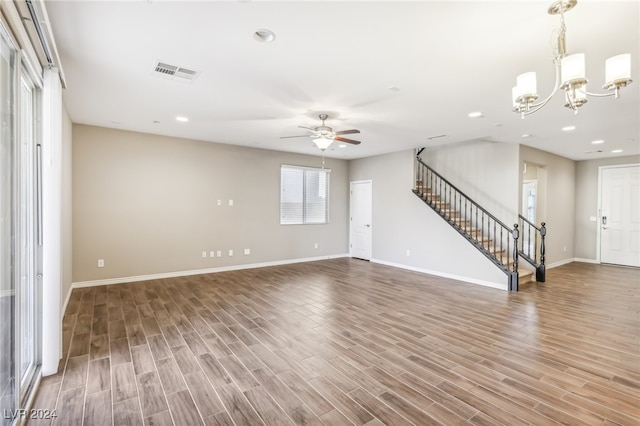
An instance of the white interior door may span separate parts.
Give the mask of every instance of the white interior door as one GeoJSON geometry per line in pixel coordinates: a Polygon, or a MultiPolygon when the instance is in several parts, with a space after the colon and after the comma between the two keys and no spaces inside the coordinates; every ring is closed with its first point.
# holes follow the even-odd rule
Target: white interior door
{"type": "Polygon", "coordinates": [[[600,193],[601,204],[600,209],[600,261],[604,263],[640,267],[640,166],[633,166],[601,168],[600,182],[601,184],[600,193]]]}
{"type": "Polygon", "coordinates": [[[369,260],[371,259],[372,231],[372,181],[355,181],[350,183],[350,253],[351,257],[369,260]]]}

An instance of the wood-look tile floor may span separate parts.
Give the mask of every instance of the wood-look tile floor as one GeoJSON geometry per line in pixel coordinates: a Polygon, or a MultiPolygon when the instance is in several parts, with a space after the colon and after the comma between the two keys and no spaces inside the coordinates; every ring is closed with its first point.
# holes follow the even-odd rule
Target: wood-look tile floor
{"type": "MultiPolygon", "coordinates": [[[[576,263],[549,270],[546,284],[525,284],[518,293],[510,293],[352,259],[337,259],[300,264],[73,290],[63,321],[65,353],[58,374],[43,379],[33,408],[57,410],[53,425],[285,425],[289,424],[348,425],[459,424],[514,425],[521,424],[640,425],[640,270],[576,263]]],[[[32,419],[29,425],[46,422],[32,419]]]]}

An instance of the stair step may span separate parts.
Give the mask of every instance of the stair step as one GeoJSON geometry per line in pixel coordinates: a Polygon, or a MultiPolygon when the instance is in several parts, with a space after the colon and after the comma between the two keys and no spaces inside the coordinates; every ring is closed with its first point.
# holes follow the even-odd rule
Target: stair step
{"type": "Polygon", "coordinates": [[[535,281],[535,276],[533,272],[533,271],[526,269],[519,269],[518,272],[518,279],[519,285],[526,283],[535,281]]]}
{"type": "Polygon", "coordinates": [[[449,217],[450,218],[454,218],[459,219],[460,217],[460,212],[456,210],[453,210],[449,208],[434,208],[439,212],[437,213],[443,214],[449,217]]]}
{"type": "MultiPolygon", "coordinates": [[[[452,207],[445,194],[445,200],[439,195],[432,192],[432,188],[424,184],[422,180],[418,179],[415,186],[414,192],[427,203],[449,223],[456,228],[480,249],[490,254],[493,259],[504,267],[509,266],[504,263],[507,261],[508,256],[506,248],[495,244],[492,238],[483,234],[484,227],[480,229],[470,223],[471,221],[463,218],[460,211],[452,207]]],[[[535,281],[534,271],[524,268],[518,270],[518,280],[519,284],[523,284],[535,281]]]]}

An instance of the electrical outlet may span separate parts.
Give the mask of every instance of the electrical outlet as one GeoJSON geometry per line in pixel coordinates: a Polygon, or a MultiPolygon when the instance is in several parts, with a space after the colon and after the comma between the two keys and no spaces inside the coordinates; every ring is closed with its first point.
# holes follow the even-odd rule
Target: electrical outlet
{"type": "Polygon", "coordinates": [[[214,258],[215,256],[215,251],[210,251],[209,256],[209,257],[214,258]]]}
{"type": "Polygon", "coordinates": [[[406,251],[406,255],[407,257],[411,256],[411,252],[408,248],[406,251]]]}
{"type": "Polygon", "coordinates": [[[97,262],[97,267],[99,268],[103,268],[105,266],[104,259],[98,259],[97,262]]]}
{"type": "Polygon", "coordinates": [[[222,204],[222,200],[217,200],[217,206],[221,206],[222,204]]]}
{"type": "Polygon", "coordinates": [[[229,250],[228,251],[228,256],[231,257],[233,256],[233,250],[231,249],[229,250]]]}
{"type": "Polygon", "coordinates": [[[218,250],[217,253],[217,257],[222,257],[222,251],[218,250]]]}
{"type": "Polygon", "coordinates": [[[318,243],[315,243],[314,245],[314,249],[318,249],[318,243]]]}
{"type": "Polygon", "coordinates": [[[245,248],[247,249],[244,249],[244,255],[250,255],[251,252],[249,248],[245,248]]]}
{"type": "Polygon", "coordinates": [[[231,208],[234,204],[234,202],[231,198],[228,202],[228,204],[231,208]]]}
{"type": "Polygon", "coordinates": [[[206,251],[202,251],[202,258],[206,258],[207,257],[207,253],[206,251]]]}

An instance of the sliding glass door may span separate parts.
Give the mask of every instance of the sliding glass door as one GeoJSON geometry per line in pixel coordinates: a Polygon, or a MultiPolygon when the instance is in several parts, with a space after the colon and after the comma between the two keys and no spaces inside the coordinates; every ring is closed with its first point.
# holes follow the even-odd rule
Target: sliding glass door
{"type": "MultiPolygon", "coordinates": [[[[15,380],[15,294],[13,246],[14,236],[14,163],[15,117],[14,112],[15,104],[14,89],[16,52],[0,24],[0,346],[0,409],[3,414],[15,409],[17,404],[15,380]]],[[[11,420],[4,415],[0,417],[0,422],[3,426],[11,424],[11,420]]]]}
{"type": "Polygon", "coordinates": [[[37,369],[40,364],[39,348],[40,338],[39,328],[41,311],[40,307],[38,269],[38,240],[37,235],[39,182],[37,168],[41,165],[36,161],[39,115],[39,91],[26,67],[22,67],[20,74],[20,88],[18,97],[19,111],[18,119],[19,127],[19,145],[18,152],[19,172],[17,177],[19,213],[18,226],[19,234],[18,238],[19,272],[18,296],[17,300],[19,317],[18,322],[18,341],[19,352],[20,400],[24,401],[32,387],[37,369]]]}
{"type": "Polygon", "coordinates": [[[41,120],[40,94],[41,88],[40,77],[28,71],[32,69],[12,42],[7,32],[0,22],[0,358],[0,425],[7,426],[20,419],[20,410],[25,407],[39,372],[41,361],[41,326],[42,322],[40,268],[40,173],[39,148],[41,120]]]}

